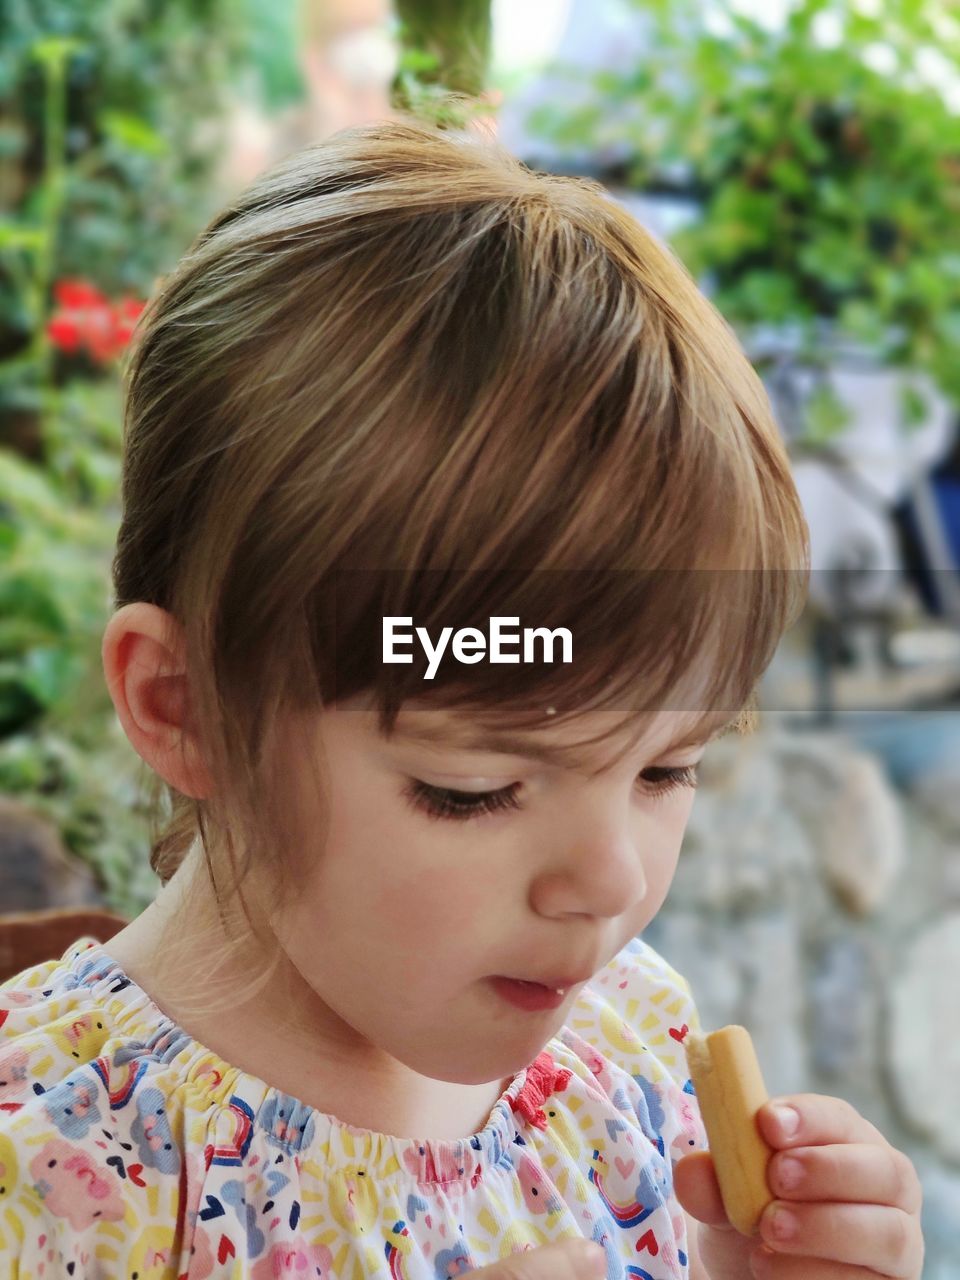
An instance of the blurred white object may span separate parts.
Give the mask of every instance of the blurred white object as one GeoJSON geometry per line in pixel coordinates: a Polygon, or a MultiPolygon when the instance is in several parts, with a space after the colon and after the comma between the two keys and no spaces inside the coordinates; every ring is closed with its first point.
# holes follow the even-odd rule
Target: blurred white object
{"type": "Polygon", "coordinates": [[[493,38],[492,67],[494,74],[522,70],[534,70],[555,51],[569,21],[569,13],[573,0],[535,0],[535,3],[517,4],[515,0],[493,0],[491,9],[493,38]]]}
{"type": "Polygon", "coordinates": [[[928,630],[905,630],[894,633],[889,640],[891,658],[899,667],[920,667],[932,664],[960,663],[960,635],[954,629],[936,628],[928,630]]]}
{"type": "Polygon", "coordinates": [[[852,467],[880,497],[892,504],[903,498],[915,477],[930,470],[947,451],[953,436],[953,412],[949,403],[927,375],[890,367],[850,367],[840,351],[837,362],[830,370],[830,383],[852,416],[836,443],[836,447],[849,461],[852,467]],[[908,387],[915,388],[927,402],[927,418],[919,426],[907,428],[901,422],[899,406],[901,392],[908,387]]]}
{"type": "Polygon", "coordinates": [[[848,570],[847,586],[852,604],[865,609],[876,608],[889,601],[897,591],[902,559],[893,524],[885,511],[879,511],[853,496],[832,467],[822,461],[803,458],[794,463],[793,475],[810,532],[811,566],[810,599],[824,608],[832,608],[835,602],[835,582],[831,571],[848,570]]]}
{"type": "Polygon", "coordinates": [[[391,81],[398,63],[398,53],[395,41],[383,25],[348,30],[339,34],[326,46],[325,55],[328,65],[340,78],[343,84],[356,89],[366,89],[373,86],[379,89],[391,81]]]}
{"type": "Polygon", "coordinates": [[[274,128],[259,106],[259,97],[252,84],[247,83],[246,91],[236,92],[227,123],[226,146],[222,156],[218,185],[234,193],[244,188],[271,162],[274,143],[274,128]]]}
{"type": "Polygon", "coordinates": [[[398,52],[392,26],[391,7],[386,0],[301,0],[301,20],[304,36],[299,51],[300,63],[308,91],[306,117],[301,127],[306,133],[305,141],[322,139],[342,129],[391,116],[389,88],[398,63],[398,52]]]}
{"type": "MultiPolygon", "coordinates": [[[[539,107],[562,102],[566,111],[596,101],[597,93],[589,81],[595,71],[621,71],[628,75],[643,54],[651,24],[643,10],[630,0],[571,0],[563,31],[552,58],[544,64],[541,73],[530,77],[506,98],[499,119],[499,139],[527,164],[559,171],[600,171],[632,150],[628,142],[614,142],[609,134],[619,133],[628,115],[640,123],[640,107],[623,105],[621,119],[609,118],[609,131],[601,118],[593,137],[583,144],[558,143],[542,137],[528,126],[528,116],[539,107]],[[575,78],[557,69],[561,66],[575,71],[575,78]]],[[[535,5],[522,6],[534,10],[535,5]]]]}
{"type": "MultiPolygon", "coordinates": [[[[889,605],[900,592],[903,565],[899,539],[891,518],[892,508],[910,496],[917,507],[924,544],[933,565],[947,567],[939,518],[924,505],[928,474],[953,445],[956,413],[927,374],[880,364],[874,356],[837,339],[835,362],[827,369],[826,379],[848,413],[848,422],[828,446],[833,458],[801,455],[794,464],[794,476],[811,533],[811,600],[827,606],[835,583],[831,572],[844,569],[851,603],[867,609],[889,605]],[[919,426],[907,427],[902,418],[901,396],[909,387],[926,401],[927,416],[919,426]]],[[[770,331],[752,335],[747,343],[752,359],[772,351],[787,361],[764,379],[777,417],[788,440],[802,435],[804,403],[817,387],[817,371],[789,361],[790,338],[770,331]]]]}
{"type": "Polygon", "coordinates": [[[651,195],[623,188],[609,188],[610,196],[633,216],[649,232],[662,243],[669,245],[670,238],[680,230],[695,222],[700,215],[700,205],[692,199],[668,195],[651,195]]]}
{"type": "Polygon", "coordinates": [[[938,1151],[950,1161],[960,1161],[960,1003],[957,999],[956,976],[960,968],[960,913],[954,911],[922,930],[903,960],[903,968],[893,981],[888,1029],[888,1051],[892,1069],[892,1078],[902,1110],[919,1132],[928,1137],[938,1151]]]}

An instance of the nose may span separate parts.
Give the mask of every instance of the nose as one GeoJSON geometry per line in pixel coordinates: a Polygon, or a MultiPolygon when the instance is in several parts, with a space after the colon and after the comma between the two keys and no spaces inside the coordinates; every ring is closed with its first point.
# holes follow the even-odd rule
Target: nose
{"type": "Polygon", "coordinates": [[[615,918],[630,912],[647,896],[648,882],[644,866],[643,846],[635,815],[630,814],[628,806],[614,809],[608,806],[587,804],[566,810],[557,825],[554,845],[543,859],[541,872],[534,885],[534,907],[544,915],[577,914],[615,918]]]}

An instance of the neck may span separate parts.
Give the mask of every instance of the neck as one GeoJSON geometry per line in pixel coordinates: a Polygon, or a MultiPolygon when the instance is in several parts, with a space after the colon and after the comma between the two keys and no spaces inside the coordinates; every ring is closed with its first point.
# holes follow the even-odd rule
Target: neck
{"type": "Polygon", "coordinates": [[[278,947],[271,956],[233,921],[225,926],[201,858],[188,859],[158,895],[154,903],[106,945],[106,951],[176,1025],[228,1063],[339,1120],[374,1132],[425,1138],[462,1138],[480,1130],[510,1079],[476,1085],[463,1085],[423,1077],[381,1052],[333,1014],[278,947]]]}

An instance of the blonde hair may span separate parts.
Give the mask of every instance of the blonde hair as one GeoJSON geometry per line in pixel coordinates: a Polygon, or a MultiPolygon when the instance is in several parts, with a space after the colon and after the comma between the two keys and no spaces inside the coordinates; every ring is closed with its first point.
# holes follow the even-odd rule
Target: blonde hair
{"type": "Polygon", "coordinates": [[[801,609],[807,581],[807,530],[766,393],[733,334],[679,261],[593,180],[534,173],[488,135],[441,130],[404,118],[346,129],[279,161],[212,220],[149,302],[136,331],[125,376],[122,520],[113,567],[116,607],[143,600],[169,611],[183,629],[191,717],[212,782],[208,796],[192,799],[157,779],[152,866],[166,882],[198,837],[216,890],[226,870],[238,892],[253,860],[282,894],[291,888],[285,865],[299,838],[285,781],[292,752],[309,753],[309,739],[290,737],[294,718],[365,691],[388,735],[405,700],[427,698],[436,708],[465,708],[505,729],[541,723],[548,704],[571,714],[617,707],[629,725],[668,699],[701,654],[713,653],[715,668],[695,707],[712,732],[747,706],[782,634],[801,609]],[[442,626],[517,614],[526,625],[572,627],[575,663],[444,668],[426,685],[422,666],[382,663],[381,618],[410,615],[434,637],[442,626]]]}

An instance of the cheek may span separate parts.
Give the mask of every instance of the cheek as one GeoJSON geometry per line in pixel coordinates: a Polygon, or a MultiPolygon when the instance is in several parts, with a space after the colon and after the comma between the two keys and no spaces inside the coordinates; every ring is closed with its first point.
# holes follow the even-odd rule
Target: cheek
{"type": "Polygon", "coordinates": [[[338,905],[344,924],[362,919],[365,932],[388,938],[421,934],[437,941],[475,927],[478,915],[492,911],[504,892],[493,870],[493,851],[489,840],[473,839],[449,823],[423,821],[402,798],[384,796],[379,804],[351,804],[345,795],[332,811],[325,866],[311,880],[310,897],[338,905]]]}
{"type": "Polygon", "coordinates": [[[475,929],[479,919],[494,912],[505,891],[500,879],[492,869],[491,850],[479,853],[445,836],[444,828],[440,827],[436,834],[428,834],[401,851],[408,858],[405,870],[394,873],[378,895],[381,910],[395,910],[399,906],[405,928],[429,930],[433,938],[466,936],[467,932],[475,929]]]}
{"type": "Polygon", "coordinates": [[[655,900],[658,908],[666,896],[675,874],[678,861],[676,847],[665,851],[649,865],[647,873],[648,889],[648,898],[655,900]]]}
{"type": "Polygon", "coordinates": [[[664,812],[648,847],[648,854],[645,860],[645,868],[651,897],[655,897],[658,892],[664,897],[676,871],[684,836],[693,801],[692,795],[672,805],[664,812]]]}

